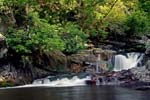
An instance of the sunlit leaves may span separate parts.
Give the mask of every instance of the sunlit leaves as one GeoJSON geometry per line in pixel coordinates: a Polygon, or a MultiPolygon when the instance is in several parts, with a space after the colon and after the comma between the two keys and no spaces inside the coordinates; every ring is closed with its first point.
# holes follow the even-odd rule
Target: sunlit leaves
{"type": "MultiPolygon", "coordinates": [[[[50,50],[54,50],[56,49],[67,52],[75,52],[83,48],[84,48],[83,44],[87,41],[87,35],[93,38],[93,37],[99,39],[103,39],[109,35],[116,34],[132,34],[130,35],[136,34],[136,35],[149,33],[149,29],[149,6],[150,2],[147,0],[0,0],[0,13],[5,17],[3,18],[15,21],[11,27],[14,28],[12,32],[8,32],[8,36],[8,40],[12,40],[9,45],[16,48],[17,52],[25,50],[42,49],[46,51],[50,50]]],[[[4,22],[9,22],[6,20],[4,20],[4,22]]]]}

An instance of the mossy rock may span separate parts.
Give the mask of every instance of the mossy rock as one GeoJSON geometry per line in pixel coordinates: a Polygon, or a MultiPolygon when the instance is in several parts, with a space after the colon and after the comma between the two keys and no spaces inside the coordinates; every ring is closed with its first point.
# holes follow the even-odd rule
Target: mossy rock
{"type": "Polygon", "coordinates": [[[11,87],[15,85],[12,81],[7,81],[3,80],[5,81],[0,82],[0,87],[11,87]]]}

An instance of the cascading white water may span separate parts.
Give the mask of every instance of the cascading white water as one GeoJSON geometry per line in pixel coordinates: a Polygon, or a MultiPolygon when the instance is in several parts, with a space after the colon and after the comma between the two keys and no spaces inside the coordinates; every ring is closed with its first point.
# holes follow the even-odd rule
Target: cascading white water
{"type": "Polygon", "coordinates": [[[18,88],[33,87],[62,87],[77,86],[82,86],[86,85],[86,80],[90,80],[92,78],[89,76],[87,76],[83,78],[79,78],[78,76],[74,76],[71,78],[67,78],[67,77],[59,79],[58,79],[51,81],[50,81],[49,77],[35,80],[34,81],[32,84],[29,84],[20,86],[8,87],[2,88],[0,89],[4,89],[9,88],[7,89],[12,88],[18,88]]]}
{"type": "Polygon", "coordinates": [[[137,66],[143,58],[143,55],[145,54],[137,53],[132,52],[134,53],[128,53],[125,55],[120,54],[115,56],[114,59],[114,66],[113,64],[114,68],[113,70],[116,71],[127,70],[137,66]]]}
{"type": "Polygon", "coordinates": [[[60,87],[65,86],[75,86],[86,85],[85,81],[90,79],[90,77],[88,76],[84,78],[81,78],[81,79],[76,76],[72,77],[71,79],[67,78],[64,78],[51,81],[47,78],[35,80],[32,85],[38,86],[42,86],[40,85],[45,86],[60,87]]]}

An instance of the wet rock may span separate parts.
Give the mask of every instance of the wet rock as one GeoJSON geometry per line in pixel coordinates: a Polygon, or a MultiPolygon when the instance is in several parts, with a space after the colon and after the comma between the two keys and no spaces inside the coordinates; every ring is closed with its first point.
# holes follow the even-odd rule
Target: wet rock
{"type": "Polygon", "coordinates": [[[71,63],[83,64],[83,62],[95,62],[97,58],[96,57],[95,55],[91,54],[83,53],[79,53],[81,54],[74,54],[68,57],[68,59],[69,59],[71,63]]]}
{"type": "Polygon", "coordinates": [[[65,71],[67,68],[67,58],[62,52],[58,51],[52,51],[54,52],[46,53],[38,53],[40,52],[34,53],[34,54],[32,58],[32,62],[30,59],[28,62],[31,62],[31,65],[38,68],[49,71],[56,70],[61,71],[65,71]]]}
{"type": "Polygon", "coordinates": [[[110,59],[111,57],[117,53],[116,51],[112,50],[103,49],[99,48],[95,48],[94,50],[93,48],[93,54],[95,55],[100,54],[101,58],[101,60],[105,60],[106,61],[110,59]]]}
{"type": "Polygon", "coordinates": [[[84,68],[86,65],[87,64],[95,62],[97,58],[96,57],[92,52],[93,51],[87,51],[89,50],[82,52],[81,52],[77,54],[73,54],[73,55],[67,57],[68,59],[68,69],[69,67],[68,71],[69,70],[72,72],[83,72],[84,70],[84,68]]]}
{"type": "Polygon", "coordinates": [[[74,64],[71,64],[69,72],[77,73],[82,72],[84,72],[84,68],[81,64],[77,64],[73,63],[74,64]]]}
{"type": "Polygon", "coordinates": [[[147,48],[145,52],[145,54],[149,56],[150,54],[150,48],[147,48]]]}
{"type": "Polygon", "coordinates": [[[145,68],[150,71],[150,60],[148,60],[145,65],[145,68]]]}
{"type": "Polygon", "coordinates": [[[67,60],[66,56],[62,53],[58,51],[53,51],[55,52],[47,53],[34,53],[36,54],[29,57],[18,57],[18,55],[11,54],[13,55],[11,56],[7,56],[0,59],[0,86],[9,85],[22,85],[32,83],[33,80],[39,78],[45,77],[49,75],[55,75],[66,71],[67,69],[67,60]]]}
{"type": "Polygon", "coordinates": [[[136,76],[136,79],[140,80],[138,81],[146,82],[150,82],[150,71],[148,70],[147,69],[144,65],[143,67],[140,67],[132,68],[131,71],[133,74],[135,78],[136,76]]]}
{"type": "Polygon", "coordinates": [[[122,84],[121,85],[121,86],[126,87],[131,89],[140,90],[145,90],[143,91],[148,90],[150,90],[150,82],[134,81],[129,81],[131,82],[126,82],[122,84]]]}
{"type": "Polygon", "coordinates": [[[147,36],[145,37],[150,38],[150,35],[148,34],[145,35],[147,36]]]}
{"type": "Polygon", "coordinates": [[[28,76],[27,73],[23,72],[26,70],[22,71],[17,69],[13,66],[9,64],[10,65],[7,65],[1,66],[0,75],[0,80],[1,78],[0,85],[1,86],[10,86],[11,85],[12,86],[17,85],[21,85],[30,83],[32,79],[31,75],[28,73],[28,76]]]}
{"type": "Polygon", "coordinates": [[[68,56],[68,65],[71,71],[72,70],[73,70],[76,72],[82,72],[84,71],[86,67],[90,65],[91,66],[96,66],[98,58],[100,63],[101,62],[100,64],[104,67],[106,67],[106,63],[112,56],[116,54],[116,52],[112,50],[104,50],[100,48],[93,48],[95,49],[85,50],[80,52],[76,54],[74,54],[70,56],[68,56]],[[104,63],[105,61],[105,64],[102,65],[102,61],[104,63]],[[79,71],[76,71],[74,70],[77,69],[79,71]]]}

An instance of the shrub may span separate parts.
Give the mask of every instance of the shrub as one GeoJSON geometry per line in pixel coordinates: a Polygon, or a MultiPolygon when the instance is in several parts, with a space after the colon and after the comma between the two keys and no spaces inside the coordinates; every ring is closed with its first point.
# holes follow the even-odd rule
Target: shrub
{"type": "Polygon", "coordinates": [[[29,26],[29,29],[25,29],[11,28],[8,30],[7,39],[8,46],[16,51],[16,52],[21,53],[31,53],[36,50],[39,49],[46,51],[59,50],[64,50],[64,45],[65,45],[62,39],[61,40],[60,31],[61,30],[60,27],[57,25],[51,25],[46,22],[46,20],[42,19],[40,19],[36,13],[34,14],[33,12],[32,19],[32,26],[29,26]]]}
{"type": "Polygon", "coordinates": [[[63,39],[65,43],[65,48],[64,52],[69,53],[76,53],[77,51],[85,48],[85,45],[84,45],[87,41],[87,37],[88,37],[85,33],[80,30],[79,26],[73,23],[67,23],[64,28],[64,33],[63,31],[64,35],[63,33],[63,39]]]}

